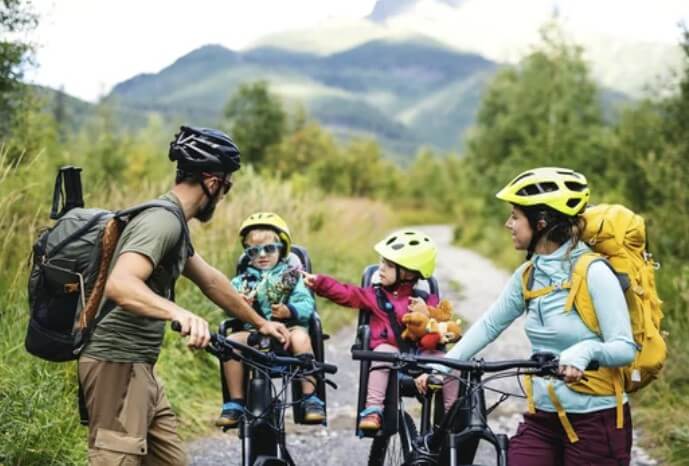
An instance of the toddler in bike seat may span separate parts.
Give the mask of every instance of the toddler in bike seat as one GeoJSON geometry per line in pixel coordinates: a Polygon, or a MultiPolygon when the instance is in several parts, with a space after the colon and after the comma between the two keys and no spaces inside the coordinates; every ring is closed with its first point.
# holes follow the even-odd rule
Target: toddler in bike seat
{"type": "MultiPolygon", "coordinates": [[[[375,245],[374,250],[381,256],[378,270],[379,282],[363,287],[341,283],[329,276],[303,273],[305,283],[318,295],[326,298],[340,305],[370,313],[371,350],[384,352],[417,351],[401,338],[402,318],[408,311],[428,312],[427,305],[436,306],[440,298],[433,294],[418,295],[415,289],[418,280],[431,278],[436,265],[437,249],[433,241],[426,235],[418,231],[406,229],[391,234],[375,245]]],[[[377,370],[370,371],[366,407],[360,414],[359,429],[373,431],[382,428],[382,416],[389,375],[389,370],[377,370]]],[[[446,411],[457,397],[457,383],[448,381],[443,388],[444,403],[446,411]]],[[[441,350],[423,351],[425,355],[443,355],[441,350]]]]}
{"type": "MultiPolygon", "coordinates": [[[[251,215],[241,225],[239,234],[244,250],[244,257],[240,263],[246,263],[245,269],[231,280],[232,284],[248,303],[267,319],[282,321],[288,326],[290,333],[290,351],[295,355],[307,353],[314,354],[308,330],[310,320],[315,310],[315,303],[312,295],[305,286],[299,268],[288,261],[292,241],[288,226],[279,215],[269,212],[260,212],[251,215]]],[[[230,396],[230,402],[224,403],[221,415],[216,421],[218,427],[233,427],[238,424],[244,411],[244,369],[240,361],[230,360],[224,364],[224,372],[230,396]]],[[[315,393],[316,382],[313,377],[306,377],[302,383],[303,402],[305,420],[311,422],[322,421],[325,417],[324,404],[315,393]]],[[[244,323],[244,330],[233,333],[227,338],[245,344],[252,326],[244,323]]]]}

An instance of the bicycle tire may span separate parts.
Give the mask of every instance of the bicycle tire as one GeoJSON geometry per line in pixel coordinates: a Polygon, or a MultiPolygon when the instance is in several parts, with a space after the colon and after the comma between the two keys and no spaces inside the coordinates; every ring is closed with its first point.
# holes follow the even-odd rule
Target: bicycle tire
{"type": "MultiPolygon", "coordinates": [[[[399,432],[391,436],[379,436],[374,438],[370,448],[368,466],[399,466],[405,461],[401,449],[401,438],[399,432]]],[[[405,411],[403,419],[412,438],[410,441],[418,436],[416,426],[411,415],[405,411]]]]}

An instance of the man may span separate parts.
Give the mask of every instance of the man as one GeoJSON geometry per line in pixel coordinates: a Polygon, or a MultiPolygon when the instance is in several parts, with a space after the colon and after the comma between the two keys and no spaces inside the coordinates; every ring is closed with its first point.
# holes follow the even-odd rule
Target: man
{"type": "Polygon", "coordinates": [[[191,348],[204,348],[209,342],[208,322],[174,303],[171,299],[175,280],[182,274],[194,282],[210,300],[234,316],[255,326],[261,333],[274,336],[283,342],[288,341],[288,331],[282,324],[268,321],[252,309],[233,288],[225,275],[205,262],[190,246],[186,223],[194,217],[205,223],[210,220],[217,205],[232,186],[232,173],[240,168],[240,150],[226,134],[216,130],[183,126],[170,145],[169,159],[178,163],[175,186],[161,198],[169,202],[172,210],[158,207],[149,208],[138,214],[127,224],[117,244],[104,293],[112,309],[98,323],[79,360],[79,376],[89,417],[89,465],[187,465],[187,458],[176,430],[176,420],[160,382],[153,371],[163,340],[166,321],[178,320],[191,348]]]}

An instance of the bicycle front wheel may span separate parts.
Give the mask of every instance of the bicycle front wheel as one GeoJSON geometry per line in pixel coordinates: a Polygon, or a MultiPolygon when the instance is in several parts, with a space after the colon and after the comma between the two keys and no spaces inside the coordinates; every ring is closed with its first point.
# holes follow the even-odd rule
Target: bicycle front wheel
{"type": "Polygon", "coordinates": [[[412,417],[404,410],[402,418],[404,425],[400,425],[400,431],[396,434],[389,436],[379,436],[374,438],[370,448],[368,466],[401,466],[405,461],[405,447],[408,447],[413,440],[418,435],[416,427],[412,417]]]}

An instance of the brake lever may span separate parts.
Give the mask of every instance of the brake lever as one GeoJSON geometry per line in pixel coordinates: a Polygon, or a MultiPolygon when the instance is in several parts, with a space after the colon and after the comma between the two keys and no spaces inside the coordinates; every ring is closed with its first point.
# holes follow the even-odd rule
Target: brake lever
{"type": "Polygon", "coordinates": [[[324,382],[330,386],[334,389],[336,390],[338,389],[338,385],[336,383],[329,379],[324,379],[324,382]]]}

